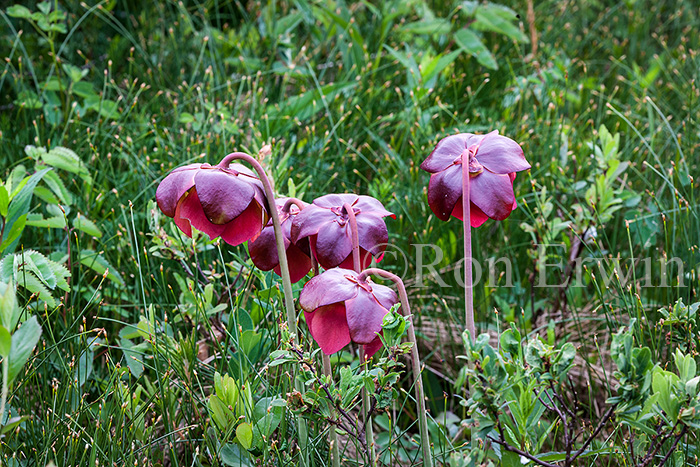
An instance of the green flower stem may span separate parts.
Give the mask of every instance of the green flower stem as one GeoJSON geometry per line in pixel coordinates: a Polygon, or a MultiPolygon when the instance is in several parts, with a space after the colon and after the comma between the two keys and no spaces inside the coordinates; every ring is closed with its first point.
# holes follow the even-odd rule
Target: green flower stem
{"type": "MultiPolygon", "coordinates": [[[[369,396],[363,387],[362,392],[362,410],[365,421],[365,432],[367,441],[369,461],[370,465],[376,466],[377,462],[374,439],[372,419],[369,413],[370,401],[369,396]]],[[[356,218],[353,208],[349,203],[344,203],[343,208],[347,214],[351,230],[353,265],[355,272],[361,273],[361,266],[359,242],[359,236],[356,218]]],[[[367,365],[367,360],[364,351],[364,347],[360,347],[360,359],[361,365],[367,365]]]]}
{"type": "Polygon", "coordinates": [[[472,342],[474,342],[476,332],[473,303],[472,253],[470,213],[470,183],[469,160],[469,151],[462,152],[462,199],[464,242],[464,271],[465,303],[465,320],[466,328],[469,332],[472,342]]]}
{"type": "MultiPolygon", "coordinates": [[[[340,458],[336,427],[332,425],[330,427],[329,442],[331,449],[331,461],[332,467],[340,467],[340,458]]],[[[322,358],[323,374],[328,377],[331,382],[333,378],[330,357],[321,351],[322,358]]],[[[315,276],[319,275],[319,266],[312,254],[311,259],[314,275],[315,276]]],[[[289,209],[288,205],[293,202],[294,198],[291,198],[284,206],[283,211],[289,209]]],[[[301,202],[295,204],[303,209],[301,202]]],[[[334,416],[335,414],[335,410],[331,409],[334,416]]]]}
{"type": "MultiPolygon", "coordinates": [[[[408,339],[413,344],[411,350],[412,370],[415,382],[415,394],[418,407],[417,412],[421,439],[424,467],[433,467],[433,461],[430,446],[430,441],[427,420],[427,412],[421,374],[421,365],[413,323],[408,328],[408,339]]],[[[404,317],[411,316],[410,307],[406,290],[402,280],[396,275],[384,270],[377,268],[370,268],[363,271],[359,276],[357,280],[361,282],[371,275],[376,275],[391,280],[397,287],[401,305],[400,309],[404,317]]]]}
{"type": "MultiPolygon", "coordinates": [[[[236,152],[226,156],[219,165],[226,167],[234,160],[241,160],[251,165],[257,173],[263,185],[267,201],[269,212],[273,225],[278,255],[284,294],[284,301],[287,314],[287,323],[293,341],[298,342],[297,318],[295,309],[289,269],[279,216],[276,207],[274,193],[269,178],[260,163],[247,153],[236,152]]],[[[301,453],[302,466],[308,465],[308,434],[306,422],[301,415],[297,417],[299,434],[299,442],[301,453]]],[[[303,394],[304,390],[302,382],[294,378],[296,390],[303,394]]]]}

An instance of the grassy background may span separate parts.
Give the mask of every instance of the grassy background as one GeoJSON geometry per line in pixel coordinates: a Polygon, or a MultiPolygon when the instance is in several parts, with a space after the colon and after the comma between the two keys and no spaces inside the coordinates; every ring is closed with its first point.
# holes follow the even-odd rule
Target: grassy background
{"type": "MultiPolygon", "coordinates": [[[[449,287],[411,287],[422,349],[427,361],[426,379],[432,414],[462,414],[457,397],[461,347],[462,293],[450,268],[461,256],[461,224],[440,222],[431,213],[425,197],[428,175],[417,168],[441,137],[452,133],[497,130],[520,142],[533,169],[514,182],[520,207],[504,223],[488,222],[474,232],[476,259],[508,257],[514,264],[513,288],[479,286],[475,300],[481,330],[495,332],[512,322],[525,331],[537,331],[581,346],[581,385],[593,394],[610,391],[602,342],[632,318],[645,319],[644,336],[660,361],[669,356],[657,311],[680,298],[692,303],[697,285],[699,215],[694,194],[697,189],[700,95],[697,87],[699,14],[693,1],[535,1],[534,17],[539,46],[489,31],[481,34],[499,69],[489,69],[459,47],[454,34],[472,23],[465,3],[442,1],[329,2],[255,2],[233,1],[143,2],[117,0],[90,5],[75,1],[59,2],[66,15],[67,32],[44,38],[27,22],[1,14],[0,157],[3,177],[18,165],[35,166],[24,152],[25,145],[72,148],[86,164],[93,181],[86,184],[66,173],[59,174],[75,197],[74,209],[95,223],[104,234],[98,239],[83,232],[27,227],[20,247],[69,258],[72,291],[54,308],[38,308],[44,334],[37,355],[12,391],[12,410],[32,417],[1,445],[4,458],[16,457],[18,465],[127,465],[216,465],[218,445],[204,405],[216,370],[250,381],[257,396],[285,394],[288,383],[281,375],[261,375],[265,355],[244,356],[230,344],[229,319],[244,308],[271,350],[278,344],[280,306],[275,277],[252,270],[244,248],[218,247],[202,238],[194,243],[182,237],[152,204],[157,184],[173,167],[192,162],[214,162],[235,149],[254,152],[270,141],[275,150],[265,163],[275,178],[277,192],[311,199],[332,191],[375,195],[398,219],[388,221],[391,244],[408,255],[408,262],[387,257],[384,266],[410,279],[415,277],[415,244],[436,244],[446,253],[442,264],[449,287]],[[568,262],[578,240],[595,227],[596,241],[583,243],[582,257],[600,259],[602,270],[611,272],[611,258],[620,258],[626,269],[630,258],[680,257],[687,273],[683,286],[645,288],[612,280],[608,288],[586,270],[583,286],[560,292],[531,286],[543,267],[536,243],[563,244],[545,249],[547,263],[568,262]],[[602,125],[620,137],[616,158],[630,165],[595,189],[607,166],[595,153],[602,125]],[[100,252],[116,275],[105,278],[77,259],[82,249],[100,252]],[[80,86],[56,90],[65,63],[84,71],[80,86]],[[127,336],[143,316],[159,329],[152,341],[127,336]],[[126,365],[132,340],[146,371],[137,379],[126,365]],[[211,311],[217,303],[229,304],[223,315],[211,311]],[[33,95],[42,101],[37,109],[27,104],[33,95]],[[210,300],[203,291],[213,284],[210,300]]],[[[409,442],[383,443],[388,457],[409,462],[417,454],[409,442]]],[[[265,465],[291,461],[280,443],[264,452],[265,465]]],[[[521,15],[521,34],[530,38],[525,2],[503,2],[521,15]]],[[[326,449],[323,427],[311,427],[320,458],[326,449]]],[[[401,425],[413,435],[413,406],[408,402],[401,425]]],[[[561,279],[561,272],[552,267],[546,273],[551,283],[561,279]]],[[[35,212],[44,212],[46,203],[35,197],[35,212]]],[[[656,284],[661,273],[655,265],[651,270],[656,284]]]]}

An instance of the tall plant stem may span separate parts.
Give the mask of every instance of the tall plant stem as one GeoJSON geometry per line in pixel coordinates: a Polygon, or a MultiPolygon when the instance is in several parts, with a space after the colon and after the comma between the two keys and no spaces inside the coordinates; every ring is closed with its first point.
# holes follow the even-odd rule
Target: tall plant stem
{"type": "MultiPolygon", "coordinates": [[[[374,440],[372,419],[369,413],[370,409],[370,404],[369,395],[363,387],[362,392],[362,409],[365,422],[365,432],[367,440],[369,464],[376,467],[377,463],[374,440]]],[[[361,273],[361,266],[359,242],[359,235],[357,226],[357,222],[353,208],[349,203],[344,203],[343,208],[347,214],[351,230],[353,265],[355,272],[361,273]]],[[[367,364],[366,357],[364,351],[364,347],[360,347],[360,361],[363,366],[367,364]]]]}
{"type": "MultiPolygon", "coordinates": [[[[289,269],[280,221],[276,206],[274,194],[270,181],[264,169],[256,159],[246,153],[236,152],[228,155],[220,162],[219,166],[226,167],[234,160],[241,160],[251,165],[257,173],[263,185],[274,230],[284,294],[284,302],[286,310],[288,327],[294,341],[298,344],[297,316],[295,310],[289,269]]],[[[306,422],[301,415],[297,416],[299,435],[299,442],[301,453],[302,466],[308,466],[308,435],[306,422]]],[[[294,383],[297,391],[304,393],[303,383],[297,379],[294,374],[294,383]]]]}
{"type": "Polygon", "coordinates": [[[470,190],[469,151],[462,152],[462,198],[464,241],[464,279],[465,301],[465,322],[466,328],[469,332],[472,342],[474,342],[476,330],[475,323],[473,305],[473,287],[472,264],[471,226],[470,219],[470,190]]]}
{"type": "MultiPolygon", "coordinates": [[[[411,350],[412,370],[415,382],[415,392],[416,398],[423,457],[423,463],[424,467],[431,467],[433,466],[427,420],[427,414],[421,374],[421,363],[417,346],[417,342],[413,323],[408,328],[408,339],[413,344],[411,350]]],[[[358,278],[358,282],[363,282],[369,275],[376,275],[391,280],[396,285],[401,305],[402,316],[407,317],[411,316],[410,307],[406,290],[402,280],[396,275],[384,270],[377,268],[369,268],[362,272],[358,278]]]]}
{"type": "MultiPolygon", "coordinates": [[[[332,425],[330,426],[329,441],[331,449],[331,463],[333,467],[340,467],[340,458],[336,427],[332,425]]],[[[323,374],[332,382],[333,375],[332,374],[332,368],[329,356],[322,352],[321,351],[323,374]]],[[[311,261],[315,277],[319,274],[319,266],[312,254],[311,261]]],[[[288,209],[287,205],[294,199],[290,199],[285,205],[283,209],[288,209]]],[[[304,206],[296,203],[302,210],[304,206]]],[[[336,412],[333,409],[332,413],[334,417],[336,412]]]]}

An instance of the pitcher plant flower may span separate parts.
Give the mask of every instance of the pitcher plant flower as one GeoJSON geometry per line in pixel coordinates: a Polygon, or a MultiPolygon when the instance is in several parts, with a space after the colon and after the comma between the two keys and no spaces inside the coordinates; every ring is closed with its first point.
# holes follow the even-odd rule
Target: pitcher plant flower
{"type": "Polygon", "coordinates": [[[206,163],[186,165],[175,169],[163,179],[156,190],[156,199],[159,207],[166,216],[173,218],[180,230],[188,237],[192,237],[192,226],[205,233],[212,239],[220,237],[227,243],[234,246],[256,238],[260,233],[268,218],[266,199],[262,182],[251,170],[240,164],[230,164],[222,162],[214,167],[206,163]]]}
{"type": "Polygon", "coordinates": [[[464,248],[465,324],[473,340],[476,334],[473,306],[471,228],[480,226],[489,218],[500,220],[505,220],[517,206],[513,189],[513,184],[516,172],[526,170],[530,167],[519,144],[512,139],[499,135],[497,130],[484,135],[463,133],[443,138],[420,167],[431,174],[428,190],[428,202],[431,209],[439,219],[447,221],[452,215],[463,221],[464,248]]]}
{"type": "Polygon", "coordinates": [[[369,196],[350,194],[330,194],[318,198],[295,217],[292,224],[291,239],[295,243],[308,236],[312,253],[320,265],[325,269],[331,269],[337,267],[353,269],[353,251],[352,233],[346,204],[352,208],[357,224],[357,231],[363,268],[369,266],[373,257],[377,262],[382,259],[388,239],[388,231],[383,217],[397,218],[394,214],[386,210],[378,200],[369,196]]]}
{"type": "MultiPolygon", "coordinates": [[[[307,275],[312,267],[310,246],[307,238],[300,239],[297,243],[291,241],[291,229],[293,220],[308,204],[294,198],[280,197],[275,200],[283,235],[283,240],[290,271],[290,276],[292,283],[296,283],[307,275]]],[[[262,230],[259,236],[248,243],[248,247],[251,259],[255,266],[264,271],[274,270],[276,274],[281,275],[273,224],[271,220],[262,230]]]]}
{"type": "Polygon", "coordinates": [[[431,209],[440,220],[448,221],[451,215],[463,221],[462,209],[463,197],[462,182],[463,158],[467,163],[471,187],[469,198],[471,214],[470,223],[472,227],[479,227],[489,218],[500,220],[505,220],[517,206],[513,189],[513,181],[517,172],[529,169],[530,165],[525,158],[522,149],[518,143],[507,137],[499,135],[497,130],[484,135],[465,133],[449,136],[442,139],[420,167],[431,174],[428,190],[428,201],[431,209]]]}
{"type": "Polygon", "coordinates": [[[398,301],[396,293],[388,287],[374,283],[368,277],[360,278],[359,274],[352,270],[339,268],[334,268],[325,271],[307,282],[300,294],[299,303],[304,312],[308,327],[312,336],[326,355],[336,353],[352,342],[362,345],[367,358],[371,357],[382,345],[379,335],[382,330],[383,318],[398,301]]]}

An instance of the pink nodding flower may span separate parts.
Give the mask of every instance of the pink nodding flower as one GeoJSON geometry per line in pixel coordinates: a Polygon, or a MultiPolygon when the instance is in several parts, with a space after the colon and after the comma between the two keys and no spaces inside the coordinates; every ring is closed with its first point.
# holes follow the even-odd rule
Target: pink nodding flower
{"type": "Polygon", "coordinates": [[[344,208],[346,204],[352,207],[357,224],[362,269],[368,267],[373,257],[380,262],[387,245],[388,233],[383,217],[397,218],[394,214],[386,210],[378,200],[368,196],[352,194],[329,194],[316,199],[296,216],[292,223],[291,236],[293,242],[297,242],[308,236],[312,252],[320,265],[325,269],[339,267],[353,269],[352,248],[352,234],[348,215],[344,208]]]}
{"type": "Polygon", "coordinates": [[[431,209],[439,219],[446,221],[453,216],[463,221],[462,198],[462,187],[463,153],[468,156],[468,163],[470,190],[470,222],[472,227],[479,227],[489,218],[504,221],[517,206],[512,185],[516,172],[526,170],[531,167],[525,158],[522,149],[518,143],[494,131],[484,135],[478,135],[463,133],[443,138],[420,167],[431,174],[428,190],[428,201],[431,209]]]}
{"type": "Polygon", "coordinates": [[[382,332],[383,318],[398,301],[397,295],[391,288],[372,282],[369,278],[361,283],[358,273],[348,269],[334,268],[326,271],[307,282],[300,294],[299,303],[305,314],[306,321],[312,336],[326,355],[336,353],[352,342],[363,345],[368,359],[383,345],[378,335],[382,332]]]}
{"type": "MultiPolygon", "coordinates": [[[[309,241],[306,237],[295,243],[291,241],[291,228],[293,219],[300,213],[300,208],[295,204],[290,204],[289,209],[284,213],[283,208],[289,198],[282,197],[275,200],[280,220],[289,268],[291,282],[295,283],[305,277],[312,267],[309,241]]],[[[256,267],[264,271],[274,270],[280,276],[279,258],[272,220],[262,230],[259,236],[254,240],[248,243],[249,252],[252,260],[256,267]]],[[[304,203],[305,207],[309,205],[304,203]]]]}
{"type": "Polygon", "coordinates": [[[211,238],[221,237],[228,244],[237,245],[257,237],[268,220],[267,203],[262,183],[251,170],[240,164],[223,165],[212,166],[206,163],[188,165],[174,169],[157,187],[156,198],[159,207],[166,216],[172,217],[182,232],[191,237],[193,227],[205,233],[211,238]]]}

